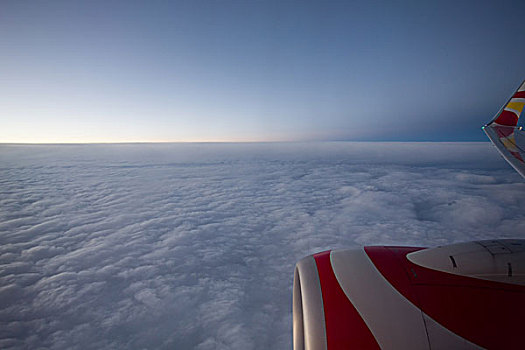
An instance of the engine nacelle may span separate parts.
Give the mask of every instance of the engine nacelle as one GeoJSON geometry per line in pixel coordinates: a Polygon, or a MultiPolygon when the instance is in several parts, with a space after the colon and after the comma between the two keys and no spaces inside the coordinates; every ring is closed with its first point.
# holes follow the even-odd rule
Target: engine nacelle
{"type": "Polygon", "coordinates": [[[525,314],[525,240],[491,240],[456,244],[429,249],[414,247],[365,247],[361,249],[328,251],[306,257],[296,264],[293,294],[293,331],[294,349],[434,349],[521,348],[523,344],[521,315],[525,314]]]}

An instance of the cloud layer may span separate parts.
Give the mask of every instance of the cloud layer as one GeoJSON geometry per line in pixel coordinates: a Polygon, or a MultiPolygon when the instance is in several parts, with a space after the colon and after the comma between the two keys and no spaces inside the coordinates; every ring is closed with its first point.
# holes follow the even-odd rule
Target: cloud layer
{"type": "Polygon", "coordinates": [[[467,240],[518,237],[525,229],[525,184],[488,143],[422,143],[317,143],[305,144],[187,144],[51,146],[0,146],[0,348],[98,349],[103,348],[250,349],[291,348],[291,291],[294,263],[302,257],[320,250],[378,244],[435,245],[467,240]]]}

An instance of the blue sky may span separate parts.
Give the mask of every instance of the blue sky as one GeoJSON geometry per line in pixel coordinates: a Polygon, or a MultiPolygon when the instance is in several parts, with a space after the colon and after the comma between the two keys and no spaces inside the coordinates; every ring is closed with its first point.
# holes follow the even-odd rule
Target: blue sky
{"type": "Polygon", "coordinates": [[[120,142],[143,141],[278,141],[339,140],[448,141],[486,140],[479,126],[488,121],[525,77],[525,48],[522,38],[525,2],[439,1],[357,2],[225,1],[65,1],[43,2],[3,1],[0,6],[0,142],[120,142]]]}

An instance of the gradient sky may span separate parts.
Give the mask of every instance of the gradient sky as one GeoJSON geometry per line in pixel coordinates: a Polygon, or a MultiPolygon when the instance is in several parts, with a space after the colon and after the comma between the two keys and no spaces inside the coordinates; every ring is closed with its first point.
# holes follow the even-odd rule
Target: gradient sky
{"type": "Polygon", "coordinates": [[[522,37],[525,17],[525,1],[481,1],[351,1],[339,2],[303,1],[5,1],[0,2],[0,142],[245,141],[304,140],[408,140],[423,141],[486,140],[479,126],[488,121],[525,77],[525,44],[522,37]]]}

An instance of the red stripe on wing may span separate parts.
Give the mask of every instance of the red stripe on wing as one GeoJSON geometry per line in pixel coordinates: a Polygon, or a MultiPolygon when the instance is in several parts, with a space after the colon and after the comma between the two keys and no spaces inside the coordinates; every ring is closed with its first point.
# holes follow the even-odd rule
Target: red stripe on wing
{"type": "Polygon", "coordinates": [[[494,121],[497,123],[501,125],[512,126],[514,126],[513,127],[517,125],[518,118],[515,113],[509,111],[503,110],[496,120],[494,121]]]}
{"type": "Polygon", "coordinates": [[[523,158],[521,156],[518,152],[510,151],[509,151],[515,158],[522,162],[524,162],[523,158]]]}
{"type": "Polygon", "coordinates": [[[500,138],[506,138],[511,135],[514,131],[514,128],[498,126],[492,126],[500,138]]]}
{"type": "Polygon", "coordinates": [[[518,91],[520,92],[516,92],[513,96],[513,98],[525,98],[525,91],[518,91]]]}

